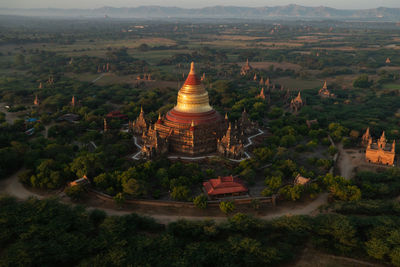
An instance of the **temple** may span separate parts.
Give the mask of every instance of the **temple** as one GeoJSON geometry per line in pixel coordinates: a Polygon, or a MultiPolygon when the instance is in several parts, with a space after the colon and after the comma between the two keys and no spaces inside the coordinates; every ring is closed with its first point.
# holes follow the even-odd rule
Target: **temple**
{"type": "Polygon", "coordinates": [[[34,106],[39,106],[40,104],[40,103],[39,99],[37,95],[35,95],[34,104],[34,106]]]}
{"type": "Polygon", "coordinates": [[[291,100],[290,104],[290,108],[292,112],[296,112],[302,108],[304,104],[302,99],[301,97],[301,93],[299,92],[297,97],[291,100]]]}
{"type": "Polygon", "coordinates": [[[336,97],[332,92],[331,94],[327,87],[327,83],[325,80],[323,87],[319,90],[318,95],[322,98],[334,98],[336,97]]]}
{"type": "Polygon", "coordinates": [[[242,66],[240,73],[240,75],[244,76],[248,74],[252,71],[253,68],[252,67],[249,63],[249,61],[247,58],[246,63],[246,64],[242,66]]]}
{"type": "Polygon", "coordinates": [[[260,98],[264,100],[266,99],[266,97],[264,92],[264,88],[262,88],[260,94],[256,96],[258,97],[256,98],[260,98]]]}
{"type": "Polygon", "coordinates": [[[369,127],[366,132],[363,136],[363,141],[369,136],[365,154],[366,161],[372,163],[386,165],[392,165],[394,164],[395,154],[395,142],[394,140],[392,144],[387,143],[386,137],[385,136],[385,132],[383,132],[381,137],[378,139],[376,143],[373,143],[371,136],[369,134],[369,127]]]}
{"type": "Polygon", "coordinates": [[[137,120],[131,126],[133,133],[138,135],[141,134],[141,138],[143,143],[142,154],[149,158],[166,153],[171,153],[191,156],[208,154],[218,152],[224,155],[234,158],[239,158],[244,154],[243,143],[243,135],[254,132],[257,125],[249,120],[246,111],[243,112],[241,117],[234,129],[230,126],[227,116],[224,118],[210,106],[208,93],[202,84],[195,71],[194,64],[192,61],[190,72],[185,82],[179,91],[176,106],[172,109],[163,117],[160,113],[157,121],[148,127],[142,110],[137,120]]]}

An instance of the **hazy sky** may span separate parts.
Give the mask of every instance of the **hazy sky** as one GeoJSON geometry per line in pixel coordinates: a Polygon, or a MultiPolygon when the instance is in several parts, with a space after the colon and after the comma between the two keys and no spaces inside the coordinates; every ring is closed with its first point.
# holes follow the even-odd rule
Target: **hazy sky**
{"type": "Polygon", "coordinates": [[[387,7],[400,7],[400,0],[317,0],[236,0],[155,0],[0,0],[0,7],[19,8],[44,8],[48,7],[63,8],[96,8],[104,6],[121,7],[134,7],[144,5],[179,6],[187,8],[193,8],[219,5],[250,6],[270,6],[292,4],[296,4],[308,6],[319,6],[321,5],[336,8],[361,9],[364,8],[373,8],[382,6],[387,7]]]}

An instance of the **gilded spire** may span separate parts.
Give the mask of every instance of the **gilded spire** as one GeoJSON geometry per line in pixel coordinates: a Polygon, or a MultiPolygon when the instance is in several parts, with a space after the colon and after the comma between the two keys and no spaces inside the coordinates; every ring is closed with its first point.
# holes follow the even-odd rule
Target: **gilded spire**
{"type": "Polygon", "coordinates": [[[143,108],[141,104],[141,109],[140,113],[143,113],[143,108]]]}
{"type": "Polygon", "coordinates": [[[323,89],[327,89],[327,81],[325,80],[324,82],[323,89]]]}
{"type": "Polygon", "coordinates": [[[208,93],[205,89],[200,80],[197,76],[195,70],[194,63],[192,61],[190,71],[186,80],[184,84],[178,93],[177,105],[174,108],[176,111],[188,113],[200,113],[207,112],[212,110],[212,108],[209,104],[209,98],[208,93]]]}
{"type": "Polygon", "coordinates": [[[228,116],[226,112],[225,116],[225,120],[228,120],[228,116]]]}
{"type": "Polygon", "coordinates": [[[190,74],[195,75],[196,74],[194,64],[194,62],[191,62],[191,65],[189,75],[192,75],[190,74]]]}

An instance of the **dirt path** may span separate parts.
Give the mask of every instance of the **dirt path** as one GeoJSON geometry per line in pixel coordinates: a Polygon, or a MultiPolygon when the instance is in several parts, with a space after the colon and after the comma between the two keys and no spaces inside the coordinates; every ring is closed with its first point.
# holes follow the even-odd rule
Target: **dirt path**
{"type": "Polygon", "coordinates": [[[48,132],[49,128],[50,128],[55,125],[57,124],[55,122],[51,122],[50,124],[44,126],[45,130],[44,128],[44,137],[47,138],[48,138],[48,132]]]}
{"type": "Polygon", "coordinates": [[[268,220],[268,219],[272,219],[277,218],[283,216],[307,215],[313,215],[314,212],[317,212],[318,208],[323,205],[327,203],[328,199],[328,193],[322,193],[314,200],[306,205],[307,206],[299,207],[295,206],[291,207],[285,207],[284,209],[275,211],[276,212],[260,217],[260,218],[268,220]]]}
{"type": "MultiPolygon", "coordinates": [[[[160,214],[156,214],[144,211],[137,211],[109,208],[104,207],[102,203],[98,202],[99,203],[90,203],[86,205],[88,210],[98,209],[104,211],[107,215],[116,216],[126,215],[134,212],[144,216],[148,216],[153,218],[160,223],[167,224],[182,219],[194,221],[209,220],[213,220],[217,222],[225,221],[228,217],[220,216],[188,216],[182,215],[160,214]]],[[[259,218],[268,220],[283,216],[300,215],[312,215],[322,205],[326,203],[328,194],[324,193],[311,202],[306,204],[305,206],[301,204],[293,204],[293,206],[288,206],[273,208],[272,207],[270,213],[264,216],[258,216],[259,218]]],[[[24,200],[33,197],[40,199],[48,197],[28,190],[18,181],[18,174],[25,170],[21,170],[4,180],[0,181],[0,193],[17,197],[19,199],[24,200]]],[[[70,200],[62,193],[47,195],[52,196],[57,195],[63,203],[71,204],[70,200]]]]}
{"type": "Polygon", "coordinates": [[[353,173],[354,167],[353,165],[351,156],[343,149],[343,145],[341,142],[337,147],[339,151],[339,156],[337,165],[339,169],[340,173],[341,176],[347,179],[351,179],[353,177],[353,173]]]}
{"type": "Polygon", "coordinates": [[[6,113],[5,114],[5,118],[7,123],[9,124],[13,124],[15,120],[17,120],[19,115],[20,115],[27,111],[11,112],[9,112],[5,107],[6,104],[4,103],[0,103],[0,112],[6,113]]]}
{"type": "Polygon", "coordinates": [[[2,180],[0,180],[0,192],[6,194],[17,197],[19,199],[26,199],[30,197],[35,197],[39,199],[43,199],[45,197],[43,196],[38,194],[30,191],[25,188],[19,181],[18,176],[20,173],[24,171],[24,169],[22,169],[9,177],[9,178],[2,180]]]}

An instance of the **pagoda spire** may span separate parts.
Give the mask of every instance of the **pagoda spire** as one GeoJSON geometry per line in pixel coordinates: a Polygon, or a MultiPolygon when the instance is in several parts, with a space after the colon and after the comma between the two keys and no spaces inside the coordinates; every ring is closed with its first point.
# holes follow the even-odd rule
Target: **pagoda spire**
{"type": "Polygon", "coordinates": [[[196,74],[195,69],[194,63],[192,60],[189,74],[190,76],[190,74],[195,75],[196,74]]]}
{"type": "Polygon", "coordinates": [[[325,80],[324,82],[323,89],[327,89],[327,81],[325,80]]]}

